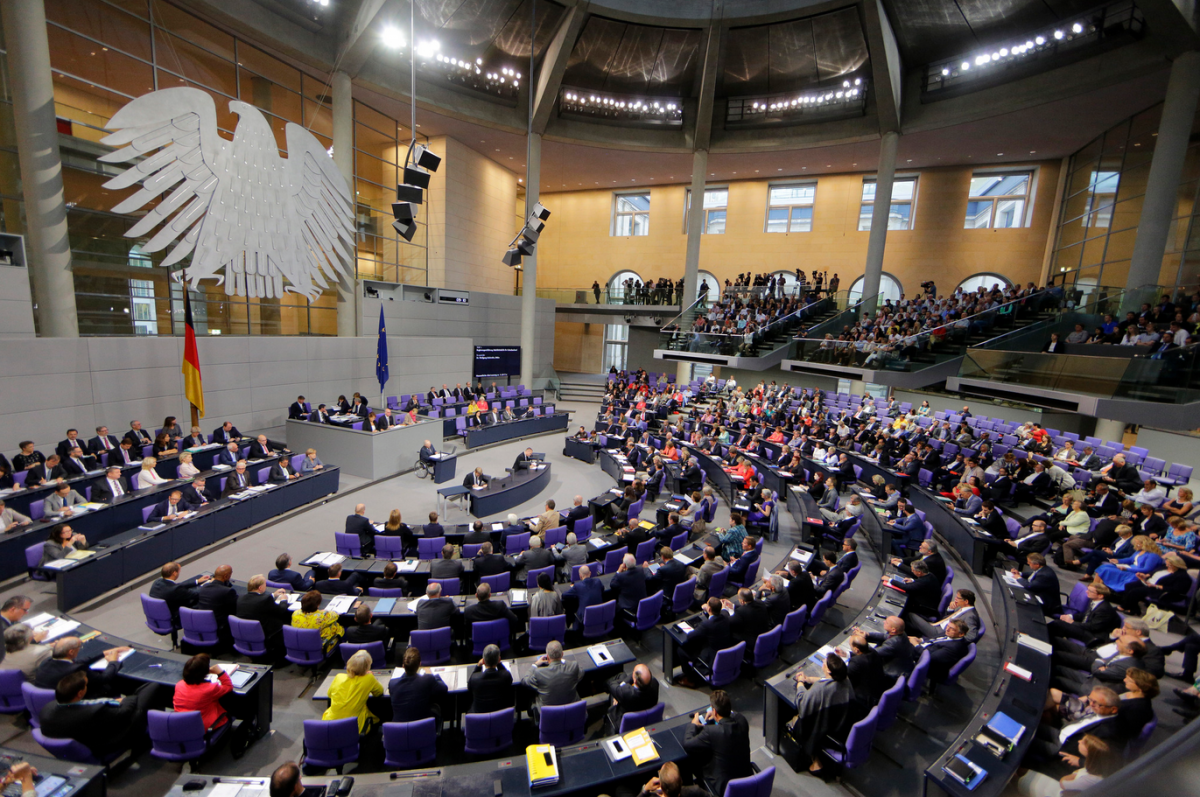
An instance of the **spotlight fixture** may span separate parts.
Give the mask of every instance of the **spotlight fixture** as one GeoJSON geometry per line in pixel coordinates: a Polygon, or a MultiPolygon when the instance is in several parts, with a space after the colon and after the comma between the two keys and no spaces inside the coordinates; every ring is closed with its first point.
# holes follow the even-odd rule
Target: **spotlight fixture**
{"type": "Polygon", "coordinates": [[[403,167],[404,183],[396,185],[396,201],[391,204],[394,220],[392,225],[396,232],[407,241],[411,241],[415,235],[417,226],[415,221],[419,205],[423,204],[423,195],[429,185],[431,172],[436,171],[442,159],[424,145],[414,143],[410,148],[403,167]]]}
{"type": "Polygon", "coordinates": [[[515,248],[509,248],[506,252],[501,261],[506,265],[512,267],[520,267],[522,260],[522,254],[515,248]]]}
{"type": "Polygon", "coordinates": [[[523,257],[533,255],[541,233],[545,227],[545,221],[551,214],[545,206],[538,202],[533,207],[526,223],[510,242],[509,247],[502,259],[505,265],[519,268],[523,257]]]}
{"type": "Polygon", "coordinates": [[[391,49],[401,49],[405,44],[405,40],[404,33],[398,28],[389,24],[381,33],[381,40],[384,45],[391,49]]]}
{"type": "Polygon", "coordinates": [[[431,172],[436,172],[440,165],[442,158],[434,153],[422,144],[416,144],[413,148],[412,155],[410,159],[411,163],[416,165],[431,172]]]}
{"type": "Polygon", "coordinates": [[[549,218],[550,212],[546,207],[539,202],[534,204],[535,205],[532,211],[531,216],[543,221],[549,218]]]}

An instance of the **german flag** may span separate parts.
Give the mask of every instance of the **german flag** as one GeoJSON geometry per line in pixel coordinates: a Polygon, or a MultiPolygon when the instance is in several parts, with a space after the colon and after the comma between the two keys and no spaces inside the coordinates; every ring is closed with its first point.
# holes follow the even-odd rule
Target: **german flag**
{"type": "Polygon", "coordinates": [[[184,378],[185,390],[185,396],[188,400],[198,411],[199,417],[204,417],[205,411],[200,365],[189,294],[185,283],[184,287],[185,321],[185,343],[184,354],[181,369],[184,378]]]}

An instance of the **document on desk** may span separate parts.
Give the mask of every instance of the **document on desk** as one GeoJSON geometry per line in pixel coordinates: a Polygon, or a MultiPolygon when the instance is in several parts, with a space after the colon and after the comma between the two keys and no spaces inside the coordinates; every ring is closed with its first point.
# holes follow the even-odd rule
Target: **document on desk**
{"type": "Polygon", "coordinates": [[[692,633],[694,629],[690,624],[685,621],[680,621],[676,626],[677,630],[682,631],[685,635],[692,633]]]}
{"type": "MultiPolygon", "coordinates": [[[[97,671],[104,671],[110,663],[103,657],[90,664],[89,669],[97,671]]],[[[130,649],[118,655],[117,660],[118,662],[123,661],[137,651],[130,649]]],[[[216,676],[209,676],[214,678],[216,676]]]]}
{"type": "Polygon", "coordinates": [[[795,549],[790,553],[790,558],[799,562],[802,564],[807,565],[812,560],[814,553],[813,551],[806,551],[802,549],[795,549]]]}
{"type": "Polygon", "coordinates": [[[44,612],[31,617],[23,618],[21,622],[27,626],[32,630],[36,630],[40,626],[46,623],[51,622],[55,619],[55,616],[44,612]]]}
{"type": "Polygon", "coordinates": [[[604,666],[614,663],[614,658],[606,645],[595,645],[588,648],[588,652],[596,666],[604,666]]]}
{"type": "Polygon", "coordinates": [[[43,641],[45,643],[66,635],[80,626],[80,622],[61,618],[56,620],[46,628],[47,633],[43,641]]]}
{"type": "Polygon", "coordinates": [[[398,572],[405,573],[409,573],[416,572],[419,564],[419,561],[415,559],[409,559],[401,561],[395,562],[397,565],[398,572]]]}
{"type": "Polygon", "coordinates": [[[40,566],[43,569],[59,570],[72,564],[74,560],[65,558],[51,561],[40,566]]]}
{"type": "Polygon", "coordinates": [[[355,600],[355,596],[349,595],[341,595],[332,599],[328,605],[327,610],[340,614],[348,612],[351,608],[355,600]]]}
{"type": "Polygon", "coordinates": [[[595,548],[600,548],[608,544],[607,541],[602,538],[598,537],[593,537],[587,542],[595,548]]]}
{"type": "Polygon", "coordinates": [[[434,667],[430,670],[432,674],[440,678],[446,686],[448,690],[455,691],[467,687],[464,682],[460,687],[459,678],[464,669],[456,666],[444,667],[434,667]]]}
{"type": "Polygon", "coordinates": [[[615,762],[631,757],[632,752],[622,737],[617,736],[604,741],[604,748],[610,759],[610,761],[615,762]]]}
{"type": "MultiPolygon", "coordinates": [[[[1036,639],[1025,633],[1019,633],[1018,638],[1018,643],[1023,646],[1030,648],[1044,655],[1051,655],[1053,649],[1049,643],[1036,639]]],[[[1096,653],[1103,658],[1107,655],[1102,652],[1104,648],[1099,648],[1096,653]]],[[[1112,653],[1116,652],[1115,645],[1112,645],[1112,653]]]]}
{"type": "Polygon", "coordinates": [[[410,602],[408,607],[409,611],[414,613],[418,610],[420,603],[426,600],[426,596],[422,596],[415,599],[410,602]]]}
{"type": "Polygon", "coordinates": [[[235,783],[216,783],[208,793],[208,797],[237,797],[242,788],[241,784],[235,783]]]}
{"type": "Polygon", "coordinates": [[[497,532],[501,531],[505,528],[505,524],[501,522],[491,523],[491,530],[497,532]]]}

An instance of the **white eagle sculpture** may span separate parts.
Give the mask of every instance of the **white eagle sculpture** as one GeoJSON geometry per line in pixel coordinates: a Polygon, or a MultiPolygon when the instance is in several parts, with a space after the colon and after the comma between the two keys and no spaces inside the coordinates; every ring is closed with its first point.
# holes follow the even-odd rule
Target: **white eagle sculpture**
{"type": "Polygon", "coordinates": [[[141,160],[104,185],[116,191],[140,183],[142,188],[112,209],[118,213],[131,213],[159,200],[124,236],[131,238],[145,236],[161,226],[142,249],[149,254],[174,245],[162,264],[169,267],[192,254],[186,275],[194,290],[205,277],[224,281],[226,295],[278,298],[288,289],[314,300],[324,287],[353,272],[354,233],[351,196],[346,182],[319,141],[303,127],[289,122],[285,127],[288,158],[281,158],[271,126],[258,109],[244,102],[231,101],[228,108],[239,117],[232,143],[218,136],[215,105],[210,95],[198,89],[182,87],[156,91],[133,100],[112,117],[107,128],[118,131],[106,136],[101,143],[121,148],[100,158],[106,164],[141,160]]]}

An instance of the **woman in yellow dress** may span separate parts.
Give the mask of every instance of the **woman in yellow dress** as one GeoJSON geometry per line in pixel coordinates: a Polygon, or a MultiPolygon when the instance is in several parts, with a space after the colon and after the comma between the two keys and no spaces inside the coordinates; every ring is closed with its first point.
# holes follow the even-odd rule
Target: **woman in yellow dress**
{"type": "Polygon", "coordinates": [[[378,719],[367,707],[368,698],[382,695],[384,690],[382,686],[371,672],[372,657],[366,650],[359,650],[346,662],[346,672],[336,676],[329,689],[330,706],[322,716],[322,720],[334,720],[357,717],[360,735],[364,735],[372,731],[378,719]]]}
{"type": "Polygon", "coordinates": [[[310,590],[301,597],[300,608],[292,613],[292,626],[297,628],[316,629],[320,631],[324,650],[327,654],[344,634],[344,630],[339,621],[338,615],[330,610],[320,611],[321,593],[315,590],[310,590]]]}

